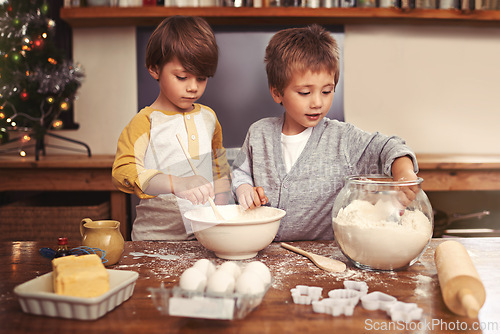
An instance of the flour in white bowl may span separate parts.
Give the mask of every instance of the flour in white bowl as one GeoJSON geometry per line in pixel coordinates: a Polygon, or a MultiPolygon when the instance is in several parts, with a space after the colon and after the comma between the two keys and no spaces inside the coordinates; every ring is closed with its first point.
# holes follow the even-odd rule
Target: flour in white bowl
{"type": "Polygon", "coordinates": [[[218,205],[217,208],[223,217],[224,221],[217,220],[211,207],[203,207],[194,209],[185,213],[185,217],[189,220],[212,224],[213,223],[233,224],[267,222],[278,220],[282,218],[286,213],[282,210],[272,207],[262,206],[257,208],[245,210],[240,205],[218,205]]]}
{"type": "Polygon", "coordinates": [[[380,202],[374,205],[369,202],[361,200],[355,200],[347,206],[339,211],[337,217],[333,218],[333,226],[336,240],[345,255],[356,262],[374,269],[388,270],[400,268],[410,264],[412,260],[416,259],[426,247],[432,235],[432,226],[428,218],[420,211],[405,210],[399,222],[389,221],[381,208],[380,202]]]}

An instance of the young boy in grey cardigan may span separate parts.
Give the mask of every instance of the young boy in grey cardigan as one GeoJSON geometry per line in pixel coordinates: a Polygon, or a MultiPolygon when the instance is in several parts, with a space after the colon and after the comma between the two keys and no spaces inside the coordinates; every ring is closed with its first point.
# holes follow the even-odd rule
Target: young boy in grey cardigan
{"type": "MultiPolygon", "coordinates": [[[[402,139],[395,137],[388,137],[379,133],[367,133],[349,124],[324,118],[331,106],[335,89],[339,76],[339,54],[336,42],[326,30],[316,24],[309,27],[286,29],[274,35],[266,49],[265,61],[270,91],[275,102],[281,104],[285,108],[284,116],[261,119],[250,126],[243,145],[234,163],[233,178],[233,187],[240,205],[249,209],[266,204],[286,211],[286,216],[282,219],[275,241],[310,240],[333,240],[332,209],[335,198],[343,186],[345,178],[350,175],[385,173],[395,180],[415,180],[418,169],[415,155],[402,139]]],[[[414,199],[415,194],[411,193],[406,195],[408,203],[414,199]]]]}

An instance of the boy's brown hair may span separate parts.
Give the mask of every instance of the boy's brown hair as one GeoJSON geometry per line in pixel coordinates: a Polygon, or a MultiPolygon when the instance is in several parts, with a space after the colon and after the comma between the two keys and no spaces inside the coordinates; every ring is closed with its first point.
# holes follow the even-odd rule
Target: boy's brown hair
{"type": "Polygon", "coordinates": [[[308,27],[284,29],[278,32],[272,37],[266,49],[265,58],[267,76],[269,86],[278,90],[279,94],[283,94],[285,87],[289,84],[293,71],[298,71],[302,73],[308,70],[313,72],[326,71],[335,75],[335,86],[339,79],[340,68],[338,47],[336,42],[329,32],[319,25],[314,24],[308,27]]]}
{"type": "Polygon", "coordinates": [[[209,25],[203,18],[187,16],[172,16],[165,19],[159,24],[150,37],[147,46],[145,59],[147,68],[161,71],[164,65],[175,57],[179,60],[187,72],[197,76],[212,77],[216,71],[218,60],[218,49],[213,31],[209,25]]]}

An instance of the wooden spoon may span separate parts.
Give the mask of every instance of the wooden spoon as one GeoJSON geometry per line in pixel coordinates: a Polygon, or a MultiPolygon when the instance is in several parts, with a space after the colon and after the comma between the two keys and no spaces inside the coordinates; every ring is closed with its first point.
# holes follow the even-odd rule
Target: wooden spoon
{"type": "MultiPolygon", "coordinates": [[[[190,164],[192,170],[195,175],[199,175],[199,173],[197,169],[193,163],[191,159],[191,157],[183,142],[182,141],[181,137],[179,134],[175,134],[183,151],[189,164],[190,164]]],[[[211,206],[217,220],[225,220],[224,218],[217,208],[212,198],[210,197],[209,196],[208,200],[211,206]]]]}
{"type": "Polygon", "coordinates": [[[340,261],[323,256],[311,253],[290,245],[286,243],[281,243],[281,246],[287,249],[307,257],[317,266],[322,269],[326,271],[333,272],[342,272],[346,270],[346,264],[340,261]]]}

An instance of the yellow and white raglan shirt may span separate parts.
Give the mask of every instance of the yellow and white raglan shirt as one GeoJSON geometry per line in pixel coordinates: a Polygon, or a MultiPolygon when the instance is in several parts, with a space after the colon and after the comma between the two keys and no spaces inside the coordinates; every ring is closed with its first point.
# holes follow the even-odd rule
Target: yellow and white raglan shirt
{"type": "Polygon", "coordinates": [[[144,193],[152,177],[161,173],[185,177],[194,175],[194,174],[175,135],[180,135],[200,175],[213,183],[216,194],[230,190],[228,178],[230,171],[222,141],[222,129],[213,110],[201,104],[194,104],[194,108],[191,112],[182,113],[146,107],[139,112],[122,131],[117,144],[117,152],[113,166],[112,177],[113,184],[121,191],[136,194],[141,200],[136,209],[136,218],[133,224],[132,240],[185,240],[194,238],[191,226],[182,214],[196,207],[190,201],[179,198],[172,194],[162,194],[158,196],[152,196],[144,193]],[[214,183],[218,180],[224,181],[214,183]]]}

